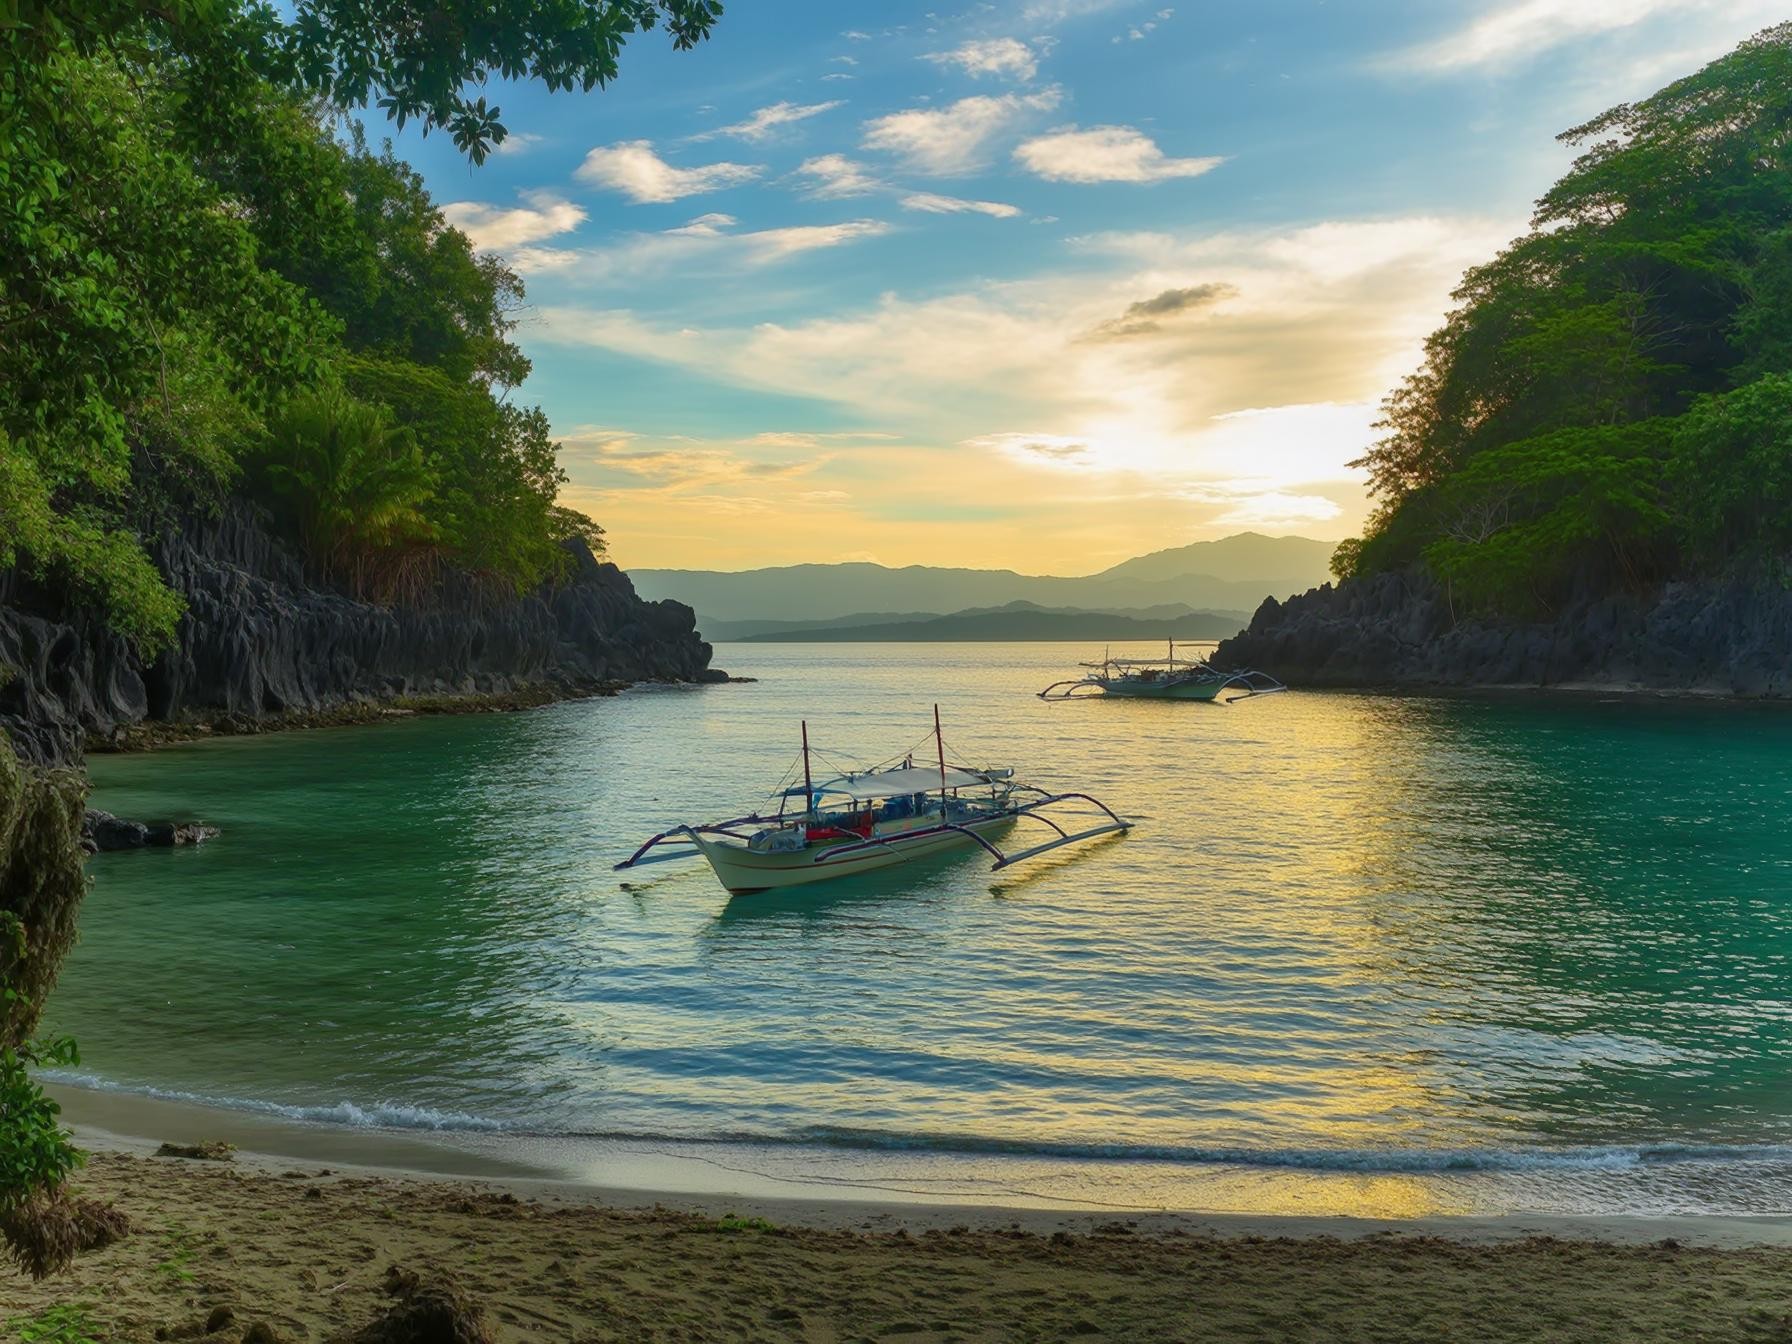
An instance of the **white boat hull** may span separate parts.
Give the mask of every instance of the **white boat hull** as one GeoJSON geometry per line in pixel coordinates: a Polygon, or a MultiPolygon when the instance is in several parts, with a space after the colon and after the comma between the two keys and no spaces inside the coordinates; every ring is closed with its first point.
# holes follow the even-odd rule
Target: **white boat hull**
{"type": "MultiPolygon", "coordinates": [[[[959,831],[945,831],[905,838],[899,834],[885,837],[890,843],[854,849],[854,841],[793,851],[754,851],[739,843],[698,834],[695,842],[721,883],[733,896],[793,887],[873,871],[975,845],[975,841],[959,831]],[[852,850],[830,860],[829,855],[838,850],[852,850]]],[[[988,839],[1014,825],[1015,817],[1011,814],[961,823],[966,829],[988,839]]]]}

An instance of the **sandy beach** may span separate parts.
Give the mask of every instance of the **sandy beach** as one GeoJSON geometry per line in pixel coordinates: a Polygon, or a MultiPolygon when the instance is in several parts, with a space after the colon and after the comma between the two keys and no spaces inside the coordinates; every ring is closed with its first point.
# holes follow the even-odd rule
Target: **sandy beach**
{"type": "MultiPolygon", "coordinates": [[[[1792,1219],[1706,1218],[1577,1220],[1535,1217],[1386,1220],[1148,1212],[1106,1213],[839,1199],[705,1197],[607,1188],[499,1170],[480,1159],[454,1164],[406,1136],[311,1125],[303,1154],[235,1151],[226,1162],[154,1156],[160,1136],[129,1138],[84,1124],[78,1137],[93,1155],[76,1182],[81,1193],[117,1204],[133,1222],[129,1238],[83,1256],[69,1275],[35,1285],[6,1271],[0,1296],[13,1338],[54,1306],[78,1311],[94,1339],[212,1338],[305,1341],[352,1339],[391,1306],[389,1274],[449,1275],[498,1341],[775,1340],[1445,1340],[1774,1340],[1792,1338],[1792,1219]]],[[[162,1112],[162,1125],[193,1119],[179,1109],[162,1112]]],[[[146,1117],[141,1102],[112,1116],[146,1117]]]]}

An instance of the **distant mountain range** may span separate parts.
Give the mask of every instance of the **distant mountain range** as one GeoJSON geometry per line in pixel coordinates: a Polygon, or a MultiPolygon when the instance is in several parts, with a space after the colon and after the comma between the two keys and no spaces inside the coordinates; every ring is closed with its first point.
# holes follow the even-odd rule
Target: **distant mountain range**
{"type": "Polygon", "coordinates": [[[1236,622],[1224,634],[1233,633],[1266,596],[1301,592],[1325,580],[1333,544],[1305,538],[1246,534],[1154,552],[1084,577],[1032,576],[1006,571],[913,566],[894,568],[868,563],[810,564],[735,572],[652,569],[630,570],[637,591],[646,599],[673,598],[695,607],[704,636],[719,641],[807,631],[813,634],[848,627],[904,626],[940,620],[959,621],[958,629],[1018,602],[1030,608],[997,619],[1014,629],[1047,627],[1037,617],[1099,616],[1116,618],[1122,623],[1080,624],[1069,634],[966,635],[961,638],[1157,638],[1163,635],[1119,633],[1131,623],[1171,622],[1178,637],[1202,638],[1178,623],[1198,612],[1236,622]]]}
{"type": "Polygon", "coordinates": [[[1248,620],[1248,614],[1184,611],[1147,619],[1109,612],[1050,609],[1021,601],[999,608],[963,611],[949,615],[903,614],[893,618],[808,622],[747,634],[723,634],[711,628],[704,633],[715,641],[769,642],[940,642],[1094,640],[1219,640],[1237,633],[1248,620]]]}

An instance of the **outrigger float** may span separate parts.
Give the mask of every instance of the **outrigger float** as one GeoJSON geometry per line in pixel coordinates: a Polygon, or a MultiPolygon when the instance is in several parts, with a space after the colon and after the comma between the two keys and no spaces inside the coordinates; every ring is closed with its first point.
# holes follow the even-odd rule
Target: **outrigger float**
{"type": "Polygon", "coordinates": [[[1103,696],[1228,702],[1287,690],[1286,686],[1267,674],[1253,670],[1224,671],[1216,668],[1203,657],[1178,657],[1175,640],[1170,641],[1166,659],[1130,659],[1107,656],[1099,661],[1079,664],[1089,672],[1082,677],[1058,681],[1037,694],[1044,700],[1082,699],[1103,696]]]}
{"type": "Polygon", "coordinates": [[[802,784],[778,789],[775,815],[754,814],[704,825],[680,825],[653,836],[615,869],[702,856],[731,895],[746,895],[871,871],[973,845],[989,854],[997,871],[1075,842],[1130,829],[1131,823],[1088,794],[1051,792],[1016,781],[1012,768],[988,769],[948,764],[936,705],[933,738],[937,763],[916,764],[913,751],[884,765],[818,780],[813,777],[806,721],[802,727],[802,784]],[[1010,853],[992,839],[1021,822],[1038,823],[1056,834],[1042,842],[1010,853]],[[1085,803],[1104,819],[1074,831],[1042,813],[1048,808],[1068,803],[1085,803]]]}

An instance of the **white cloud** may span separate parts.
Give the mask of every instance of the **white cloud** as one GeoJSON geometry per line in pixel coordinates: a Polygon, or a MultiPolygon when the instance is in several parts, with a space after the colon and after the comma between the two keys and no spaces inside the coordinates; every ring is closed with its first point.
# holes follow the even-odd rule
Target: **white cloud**
{"type": "Polygon", "coordinates": [[[1010,78],[1023,82],[1030,81],[1037,73],[1037,59],[1029,46],[1012,37],[979,41],[970,41],[950,50],[929,54],[924,58],[937,64],[955,66],[971,76],[987,75],[1010,78]]]}
{"type": "Polygon", "coordinates": [[[979,213],[998,218],[1013,218],[1023,213],[1016,207],[998,202],[963,199],[931,193],[914,193],[903,197],[900,202],[902,207],[909,210],[932,213],[979,213]]]}
{"type": "Polygon", "coordinates": [[[913,108],[872,120],[865,125],[864,146],[898,155],[911,170],[934,175],[962,174],[977,168],[987,142],[1033,112],[1049,110],[1058,105],[1061,93],[1054,87],[1030,95],[972,96],[940,108],[913,108]]]}
{"type": "Polygon", "coordinates": [[[513,269],[521,275],[545,274],[568,271],[576,267],[580,259],[579,251],[568,249],[523,247],[508,254],[508,260],[513,269]]]}
{"type": "Polygon", "coordinates": [[[737,231],[737,220],[729,214],[709,213],[667,230],[626,235],[603,246],[531,260],[533,270],[552,270],[587,285],[633,284],[675,267],[686,273],[721,274],[782,262],[799,254],[841,246],[891,232],[891,225],[879,220],[859,219],[830,224],[737,231]]]}
{"type": "Polygon", "coordinates": [[[804,160],[796,172],[812,180],[807,193],[817,198],[832,199],[869,194],[882,189],[882,184],[868,173],[862,165],[840,154],[828,154],[804,160]]]}
{"type": "Polygon", "coordinates": [[[1097,126],[1082,131],[1071,125],[1028,140],[1015,149],[1015,159],[1036,175],[1047,180],[1082,183],[1109,182],[1145,183],[1202,175],[1225,162],[1221,157],[1174,159],[1166,157],[1152,139],[1134,128],[1122,126],[1097,126]]]}
{"type": "Polygon", "coordinates": [[[453,227],[465,233],[476,249],[504,252],[576,229],[588,217],[584,208],[546,192],[531,191],[522,193],[527,205],[509,209],[478,202],[450,202],[440,207],[444,219],[453,227]]]}
{"type": "Polygon", "coordinates": [[[1424,337],[1442,317],[1462,268],[1489,255],[1521,221],[1415,217],[1363,222],[1330,222],[1291,231],[1197,235],[1115,234],[1080,240],[1084,258],[1073,270],[912,301],[890,294],[866,309],[794,323],[705,328],[623,312],[548,308],[539,339],[660,360],[722,382],[829,402],[902,430],[911,442],[978,440],[1004,458],[1148,493],[1247,480],[1262,509],[1316,518],[1321,507],[1306,497],[1352,498],[1345,464],[1373,441],[1374,408],[1382,394],[1415,365],[1424,337]],[[1142,304],[1144,311],[1173,319],[1122,340],[1090,341],[1089,332],[1142,304]],[[1224,304],[1197,305],[1202,293],[1225,295],[1224,304]]]}
{"type": "Polygon", "coordinates": [[[1441,71],[1508,63],[1532,57],[1569,41],[1635,26],[1661,15],[1674,12],[1747,8],[1720,0],[1563,0],[1518,0],[1493,7],[1471,22],[1441,38],[1409,49],[1396,59],[1398,64],[1441,71]]]}
{"type": "Polygon", "coordinates": [[[494,146],[493,152],[500,155],[510,155],[524,153],[543,142],[543,137],[537,134],[512,131],[506,135],[505,139],[494,146]]]}
{"type": "Polygon", "coordinates": [[[700,141],[726,136],[756,142],[767,140],[778,128],[803,121],[843,105],[839,100],[809,105],[799,105],[785,100],[759,109],[743,121],[692,136],[691,140],[700,141]]]}
{"type": "Polygon", "coordinates": [[[891,226],[881,221],[862,219],[826,225],[798,226],[759,231],[735,236],[757,261],[774,261],[806,251],[832,247],[889,233],[891,226]]]}
{"type": "Polygon", "coordinates": [[[1022,12],[1023,19],[1031,23],[1053,24],[1097,14],[1132,4],[1136,0],[1029,0],[1022,12]]]}
{"type": "Polygon", "coordinates": [[[655,153],[649,140],[637,140],[591,150],[575,174],[583,182],[619,191],[636,203],[662,203],[743,183],[760,175],[759,167],[725,162],[685,169],[668,164],[655,153]]]}

